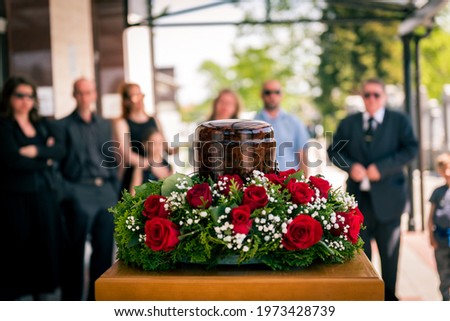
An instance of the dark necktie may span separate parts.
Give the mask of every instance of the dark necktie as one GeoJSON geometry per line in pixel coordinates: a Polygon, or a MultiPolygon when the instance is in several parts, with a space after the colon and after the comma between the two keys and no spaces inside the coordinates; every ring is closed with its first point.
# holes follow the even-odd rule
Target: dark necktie
{"type": "Polygon", "coordinates": [[[368,121],[368,127],[365,133],[365,140],[367,144],[370,144],[372,142],[374,133],[375,132],[375,128],[376,122],[374,118],[372,117],[370,117],[368,121]]]}

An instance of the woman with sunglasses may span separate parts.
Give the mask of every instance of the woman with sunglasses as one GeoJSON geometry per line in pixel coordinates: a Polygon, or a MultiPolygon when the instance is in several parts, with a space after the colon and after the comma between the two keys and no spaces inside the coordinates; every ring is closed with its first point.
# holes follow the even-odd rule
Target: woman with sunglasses
{"type": "Polygon", "coordinates": [[[23,77],[11,77],[4,83],[0,105],[0,205],[1,221],[0,244],[2,244],[2,255],[4,259],[0,265],[0,273],[2,280],[0,286],[0,300],[14,300],[26,295],[32,295],[33,299],[43,299],[42,294],[53,292],[58,285],[58,247],[60,231],[60,223],[57,208],[56,188],[52,168],[53,164],[63,156],[63,149],[51,124],[38,115],[38,104],[36,88],[33,83],[23,77]]]}

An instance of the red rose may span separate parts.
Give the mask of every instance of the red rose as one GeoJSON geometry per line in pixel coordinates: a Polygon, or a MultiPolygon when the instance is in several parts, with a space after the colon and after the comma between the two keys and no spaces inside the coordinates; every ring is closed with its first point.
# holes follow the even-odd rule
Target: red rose
{"type": "Polygon", "coordinates": [[[212,203],[212,197],[209,184],[207,183],[200,183],[202,184],[198,184],[194,185],[189,191],[188,189],[186,197],[189,205],[194,208],[202,208],[206,209],[210,207],[212,203]]]}
{"type": "Polygon", "coordinates": [[[164,196],[156,195],[151,195],[145,200],[144,205],[144,209],[142,213],[145,216],[149,218],[153,218],[157,217],[162,218],[167,218],[170,213],[169,211],[164,208],[166,198],[164,196]]]}
{"type": "Polygon", "coordinates": [[[251,185],[246,188],[244,192],[242,203],[244,205],[248,205],[251,209],[252,211],[258,208],[261,208],[265,206],[268,202],[268,197],[265,188],[261,186],[251,185]]]}
{"type": "Polygon", "coordinates": [[[251,211],[252,211],[249,205],[242,205],[232,209],[230,215],[232,224],[234,225],[233,229],[235,233],[246,234],[251,230],[253,220],[250,219],[251,211]]]}
{"type": "Polygon", "coordinates": [[[156,251],[171,251],[175,248],[179,241],[178,237],[180,233],[177,226],[172,222],[167,219],[161,218],[156,217],[147,221],[145,225],[145,230],[146,238],[145,243],[151,250],[156,251]]]}
{"type": "Polygon", "coordinates": [[[230,188],[234,182],[238,190],[242,189],[244,184],[240,176],[235,174],[236,175],[232,175],[226,174],[218,177],[218,180],[219,188],[223,188],[220,190],[224,195],[228,196],[230,192],[230,188]]]}
{"type": "Polygon", "coordinates": [[[288,170],[279,172],[279,174],[278,175],[273,173],[271,174],[265,174],[265,175],[272,183],[281,185],[285,187],[285,181],[288,177],[288,176],[297,172],[295,169],[290,169],[288,170]]]}
{"type": "Polygon", "coordinates": [[[279,172],[279,176],[285,179],[286,179],[289,175],[294,174],[299,170],[291,169],[287,169],[289,170],[281,171],[279,172]]]}
{"type": "Polygon", "coordinates": [[[287,189],[290,191],[292,201],[296,204],[305,204],[309,203],[312,199],[315,193],[314,192],[310,187],[309,185],[303,182],[298,182],[294,179],[291,179],[287,185],[287,189]]]}
{"type": "Polygon", "coordinates": [[[336,236],[342,234],[346,235],[348,240],[354,244],[358,241],[359,234],[361,226],[364,222],[364,218],[357,206],[356,208],[352,209],[347,212],[336,212],[337,222],[339,228],[335,228],[331,229],[331,233],[336,236]],[[343,222],[341,218],[344,218],[343,222]]]}
{"type": "Polygon", "coordinates": [[[331,187],[330,183],[326,180],[319,177],[314,176],[310,176],[309,179],[312,185],[317,188],[320,192],[320,197],[324,198],[328,198],[328,193],[331,188],[331,187]]]}
{"type": "Polygon", "coordinates": [[[283,246],[288,250],[306,249],[309,248],[321,240],[323,233],[321,224],[310,216],[305,214],[301,214],[296,217],[293,220],[287,227],[287,231],[284,235],[282,241],[283,246]]]}
{"type": "Polygon", "coordinates": [[[265,174],[265,178],[266,176],[269,180],[271,182],[274,184],[280,185],[284,185],[284,182],[285,178],[283,178],[273,173],[271,174],[265,174]]]}

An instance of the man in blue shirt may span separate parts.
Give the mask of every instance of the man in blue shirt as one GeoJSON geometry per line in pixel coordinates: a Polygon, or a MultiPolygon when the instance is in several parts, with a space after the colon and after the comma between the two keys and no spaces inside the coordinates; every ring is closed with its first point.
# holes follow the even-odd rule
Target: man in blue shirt
{"type": "Polygon", "coordinates": [[[277,146],[276,159],[278,163],[278,167],[281,171],[293,168],[303,170],[306,177],[308,172],[307,162],[306,145],[310,137],[304,124],[299,119],[292,115],[287,113],[281,109],[280,105],[282,98],[281,83],[276,80],[267,80],[263,85],[261,95],[265,108],[256,114],[255,119],[264,121],[270,124],[273,128],[277,146]]]}

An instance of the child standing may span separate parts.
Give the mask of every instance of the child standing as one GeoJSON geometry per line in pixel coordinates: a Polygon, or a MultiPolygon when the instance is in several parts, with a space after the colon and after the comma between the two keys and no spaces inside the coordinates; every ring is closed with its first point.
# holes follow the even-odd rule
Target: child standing
{"type": "Polygon", "coordinates": [[[440,280],[440,291],[444,300],[449,302],[450,298],[449,290],[450,286],[450,187],[450,153],[443,153],[437,157],[436,162],[438,173],[445,179],[446,184],[435,189],[430,197],[431,207],[428,223],[430,242],[435,251],[435,257],[440,280]]]}
{"type": "Polygon", "coordinates": [[[134,195],[134,186],[138,186],[149,181],[153,181],[162,180],[173,174],[173,170],[166,158],[164,142],[164,138],[161,132],[156,128],[151,128],[147,132],[144,149],[147,160],[150,166],[146,168],[136,168],[132,176],[130,192],[134,195]]]}

